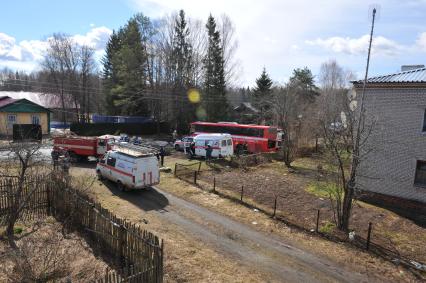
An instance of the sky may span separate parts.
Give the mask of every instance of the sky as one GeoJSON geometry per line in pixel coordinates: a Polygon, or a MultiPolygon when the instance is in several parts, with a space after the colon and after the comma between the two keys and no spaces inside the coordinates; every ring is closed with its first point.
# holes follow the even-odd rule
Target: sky
{"type": "Polygon", "coordinates": [[[112,31],[124,25],[129,18],[140,11],[154,20],[184,8],[187,16],[205,21],[210,13],[217,18],[226,13],[235,25],[238,49],[235,55],[241,64],[241,70],[237,73],[238,85],[252,86],[264,67],[276,83],[284,83],[292,74],[293,69],[308,66],[316,76],[322,63],[334,58],[344,68],[353,72],[359,78],[363,77],[365,67],[371,20],[369,13],[374,5],[379,11],[375,29],[370,69],[370,76],[398,72],[401,65],[412,64],[426,64],[426,0],[378,0],[374,2],[362,0],[319,0],[315,1],[303,0],[217,0],[213,1],[193,0],[75,0],[71,1],[41,0],[36,1],[14,0],[1,3],[0,32],[0,68],[8,67],[14,70],[23,70],[29,72],[37,69],[46,47],[46,40],[52,33],[59,32],[69,34],[78,44],[86,44],[96,49],[96,58],[102,58],[105,45],[112,31]]]}

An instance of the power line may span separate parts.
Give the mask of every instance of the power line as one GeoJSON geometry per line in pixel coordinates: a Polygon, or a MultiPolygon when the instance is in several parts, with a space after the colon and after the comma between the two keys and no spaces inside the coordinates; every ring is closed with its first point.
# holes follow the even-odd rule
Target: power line
{"type": "MultiPolygon", "coordinates": [[[[189,102],[187,96],[180,95],[173,93],[172,94],[168,88],[167,92],[163,92],[163,89],[159,89],[157,90],[148,90],[140,91],[133,94],[136,95],[142,95],[138,99],[164,100],[173,101],[179,101],[189,102]]],[[[222,98],[204,97],[201,94],[200,102],[222,102],[222,98]]],[[[231,102],[238,103],[242,101],[239,99],[232,98],[225,96],[226,101],[231,102]]],[[[104,93],[100,91],[95,92],[91,91],[88,91],[87,94],[93,94],[104,95],[104,93]]],[[[5,85],[22,86],[21,84],[14,83],[8,82],[4,82],[5,85]]],[[[47,87],[38,86],[39,89],[53,90],[53,88],[47,87]]],[[[73,92],[68,90],[70,89],[64,88],[61,90],[67,93],[71,93],[73,92]]],[[[51,94],[55,95],[56,89],[54,93],[49,93],[44,94],[51,94]]],[[[93,96],[89,96],[89,99],[94,99],[93,96]]]]}

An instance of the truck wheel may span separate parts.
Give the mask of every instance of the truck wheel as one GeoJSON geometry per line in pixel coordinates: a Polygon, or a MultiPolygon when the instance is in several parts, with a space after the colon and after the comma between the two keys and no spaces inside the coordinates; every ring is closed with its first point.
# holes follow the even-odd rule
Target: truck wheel
{"type": "Polygon", "coordinates": [[[79,156],[75,153],[71,151],[69,152],[70,162],[73,163],[77,163],[79,158],[78,158],[79,156]]]}
{"type": "Polygon", "coordinates": [[[117,181],[117,187],[120,191],[125,192],[126,190],[124,185],[119,181],[117,181]]]}

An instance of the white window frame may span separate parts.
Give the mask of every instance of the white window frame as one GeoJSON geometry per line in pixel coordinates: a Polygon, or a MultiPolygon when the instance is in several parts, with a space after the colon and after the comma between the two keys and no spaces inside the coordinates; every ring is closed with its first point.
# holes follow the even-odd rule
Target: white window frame
{"type": "Polygon", "coordinates": [[[41,119],[40,115],[36,114],[35,115],[31,115],[31,124],[36,125],[41,125],[41,119]],[[38,123],[34,123],[34,122],[36,118],[38,123]]]}
{"type": "Polygon", "coordinates": [[[9,129],[13,128],[13,125],[17,123],[17,114],[8,113],[7,116],[7,128],[9,129]],[[13,121],[9,118],[11,117],[14,117],[13,121]]]}

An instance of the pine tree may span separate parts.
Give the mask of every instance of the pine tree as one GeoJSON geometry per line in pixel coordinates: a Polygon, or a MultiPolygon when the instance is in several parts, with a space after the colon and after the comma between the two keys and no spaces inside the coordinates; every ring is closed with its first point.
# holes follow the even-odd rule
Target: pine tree
{"type": "Polygon", "coordinates": [[[105,54],[101,60],[103,67],[102,74],[103,82],[103,86],[105,94],[105,101],[106,103],[105,107],[108,113],[114,115],[120,113],[118,108],[114,106],[114,101],[118,97],[112,93],[112,88],[117,82],[117,66],[114,65],[113,62],[114,55],[119,51],[120,45],[119,37],[114,30],[108,41],[106,47],[105,54]]]}
{"type": "Polygon", "coordinates": [[[267,72],[264,67],[263,70],[259,78],[256,79],[256,86],[254,89],[254,105],[259,109],[260,113],[260,123],[264,123],[272,117],[270,112],[272,100],[272,87],[273,83],[267,72]]]}
{"type": "Polygon", "coordinates": [[[173,51],[174,81],[174,90],[176,97],[176,101],[175,103],[177,111],[176,127],[179,132],[186,132],[190,123],[195,119],[195,106],[190,104],[185,98],[189,88],[193,86],[193,82],[191,81],[192,63],[192,47],[189,41],[190,32],[185,18],[185,13],[181,9],[174,25],[173,51]]]}
{"type": "Polygon", "coordinates": [[[271,91],[273,82],[272,81],[270,78],[268,73],[267,73],[265,68],[263,68],[263,70],[259,78],[256,79],[256,82],[255,93],[261,95],[266,95],[270,93],[271,91]]]}
{"type": "Polygon", "coordinates": [[[315,100],[315,96],[319,96],[319,88],[315,84],[315,79],[310,69],[306,67],[302,69],[298,68],[293,71],[293,75],[290,79],[290,86],[295,89],[301,98],[308,102],[312,102],[315,100]]]}
{"type": "Polygon", "coordinates": [[[106,53],[103,59],[103,75],[105,86],[107,109],[110,114],[135,115],[145,116],[149,114],[147,101],[144,98],[143,94],[146,90],[147,76],[146,68],[147,60],[147,55],[146,48],[140,24],[148,19],[140,14],[130,19],[124,28],[121,28],[118,33],[113,33],[110,38],[106,49],[106,53]]]}
{"type": "Polygon", "coordinates": [[[207,22],[206,27],[208,35],[208,42],[207,51],[204,60],[204,68],[205,72],[204,85],[205,109],[206,107],[207,120],[212,121],[226,120],[228,116],[228,112],[229,108],[226,97],[226,86],[224,72],[224,62],[219,31],[216,28],[216,23],[214,18],[210,15],[207,22]]]}

